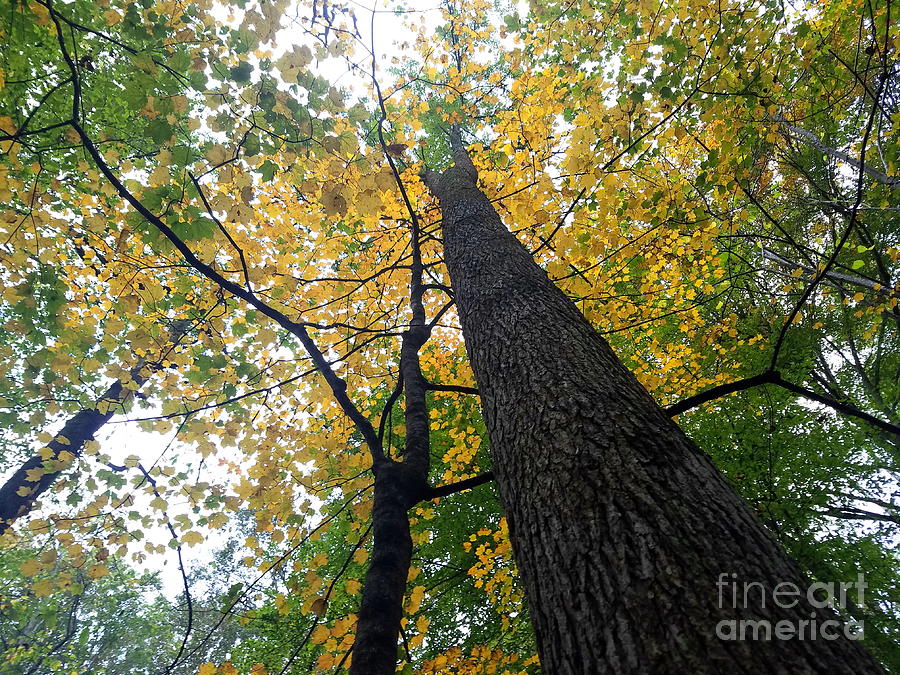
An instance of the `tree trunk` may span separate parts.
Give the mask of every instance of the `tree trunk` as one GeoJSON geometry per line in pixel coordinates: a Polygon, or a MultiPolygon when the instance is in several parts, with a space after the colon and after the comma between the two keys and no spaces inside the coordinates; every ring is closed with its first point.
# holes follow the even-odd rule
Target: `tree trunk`
{"type": "Polygon", "coordinates": [[[406,442],[401,463],[383,456],[374,463],[375,489],[372,517],[374,538],[371,561],[365,577],[350,668],[350,675],[391,675],[396,671],[398,638],[403,612],[403,604],[413,547],[407,510],[421,500],[427,492],[430,448],[425,383],[420,367],[419,350],[427,340],[429,332],[424,325],[424,310],[421,303],[421,276],[414,270],[411,293],[413,313],[410,329],[403,333],[400,366],[402,383],[406,393],[405,410],[406,442]]]}
{"type": "MultiPolygon", "coordinates": [[[[69,452],[74,459],[81,456],[84,446],[116,413],[112,406],[122,404],[132,392],[124,387],[121,381],[115,381],[104,393],[98,404],[105,404],[104,413],[97,409],[81,410],[69,419],[55,438],[48,443],[49,453],[32,455],[0,488],[0,535],[9,529],[18,518],[30,512],[36,502],[57,480],[68,465],[59,461],[63,452],[69,452]],[[55,440],[60,436],[67,440],[63,442],[55,440]]],[[[132,379],[141,385],[146,378],[139,375],[143,362],[131,372],[132,379]]]]}
{"type": "Polygon", "coordinates": [[[36,501],[51,488],[67,467],[65,462],[59,462],[64,451],[76,458],[81,456],[86,442],[93,439],[95,434],[117,413],[116,408],[122,408],[128,400],[147,380],[150,374],[160,369],[162,360],[182,339],[190,327],[190,321],[176,320],[169,327],[169,346],[156,362],[149,363],[141,357],[129,372],[129,377],[138,387],[133,390],[125,387],[122,381],[114,381],[99,399],[96,408],[81,410],[69,419],[54,439],[47,443],[50,453],[38,453],[29,458],[0,488],[0,535],[4,534],[16,520],[31,511],[36,501]],[[63,442],[55,440],[60,436],[67,440],[63,442]]]}
{"type": "Polygon", "coordinates": [[[376,467],[375,491],[372,516],[374,541],[371,561],[366,574],[358,618],[350,668],[351,675],[386,675],[396,671],[398,639],[408,572],[413,548],[407,511],[416,500],[412,495],[422,490],[413,488],[408,469],[403,463],[386,460],[376,467]]]}
{"type": "Polygon", "coordinates": [[[843,624],[826,624],[840,638],[810,640],[810,621],[834,621],[836,614],[806,600],[808,582],[708,459],[665,414],[563,292],[556,287],[507,228],[477,185],[477,172],[457,137],[454,166],[443,173],[427,172],[426,183],[440,201],[445,253],[467,349],[481,395],[495,473],[519,570],[524,584],[544,670],[554,675],[599,673],[876,673],[882,671],[858,643],[843,637],[843,624]],[[719,622],[748,620],[779,621],[807,630],[804,639],[724,640],[716,635],[733,627],[719,622]],[[782,582],[794,583],[804,597],[773,599],[773,589],[782,582]],[[762,584],[751,586],[744,607],[744,582],[762,584]]]}

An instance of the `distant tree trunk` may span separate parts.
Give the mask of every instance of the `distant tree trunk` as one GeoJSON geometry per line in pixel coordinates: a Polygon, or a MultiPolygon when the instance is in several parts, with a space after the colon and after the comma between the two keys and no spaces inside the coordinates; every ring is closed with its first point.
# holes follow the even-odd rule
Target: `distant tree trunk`
{"type": "Polygon", "coordinates": [[[832,610],[817,608],[804,598],[779,597],[788,608],[777,607],[771,594],[778,584],[790,581],[805,593],[809,583],[708,459],[665,414],[563,292],[559,290],[505,226],[477,184],[477,172],[457,137],[454,166],[443,173],[427,172],[426,183],[440,201],[445,254],[467,349],[482,399],[496,477],[545,670],[553,675],[609,673],[875,673],[883,671],[857,642],[843,637],[843,624],[827,624],[841,635],[836,639],[720,640],[715,631],[720,620],[786,620],[794,627],[836,619],[832,610]],[[742,606],[744,582],[761,582],[750,589],[747,608],[742,606]],[[732,602],[733,581],[738,583],[738,608],[732,602]]]}
{"type": "MultiPolygon", "coordinates": [[[[117,412],[113,406],[122,404],[132,392],[123,386],[122,382],[116,380],[104,393],[99,403],[105,405],[104,412],[93,408],[79,411],[68,420],[55,438],[46,445],[49,451],[31,456],[0,488],[0,535],[10,528],[18,518],[30,512],[37,500],[52,487],[68,466],[68,462],[59,462],[64,453],[69,453],[73,459],[80,457],[86,444],[117,412]],[[66,440],[60,442],[59,436],[66,440]]],[[[146,379],[138,374],[144,362],[131,372],[132,379],[140,385],[146,379]]]]}
{"type": "Polygon", "coordinates": [[[182,340],[190,326],[190,321],[176,320],[169,327],[170,345],[157,362],[149,363],[141,357],[129,372],[130,381],[137,386],[129,389],[120,381],[113,382],[98,400],[97,407],[80,410],[67,421],[55,438],[46,445],[47,451],[41,451],[27,459],[0,487],[0,535],[4,534],[18,519],[31,511],[37,500],[51,488],[70,464],[59,460],[68,453],[73,460],[81,456],[86,442],[93,439],[95,434],[112,418],[147,380],[150,374],[160,369],[163,357],[182,340]]]}

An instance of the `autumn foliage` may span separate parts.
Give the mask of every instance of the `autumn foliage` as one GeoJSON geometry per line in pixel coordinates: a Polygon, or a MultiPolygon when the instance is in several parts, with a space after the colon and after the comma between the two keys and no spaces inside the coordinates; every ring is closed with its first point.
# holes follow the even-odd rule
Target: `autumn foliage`
{"type": "Polygon", "coordinates": [[[357,3],[25,0],[10,3],[0,20],[0,467],[3,477],[0,624],[0,669],[12,672],[184,672],[217,673],[340,672],[351,665],[360,600],[372,552],[373,461],[408,456],[407,417],[415,393],[400,383],[402,338],[420,317],[428,335],[416,350],[428,423],[427,489],[408,511],[413,550],[400,629],[397,669],[405,673],[539,673],[536,647],[503,516],[490,476],[489,442],[443,259],[438,205],[420,176],[448,166],[452,131],[460,130],[486,194],[509,227],[663,407],[766,372],[769,383],[700,402],[678,418],[811,577],[844,581],[864,570],[870,582],[866,645],[889,667],[900,666],[896,585],[900,244],[897,225],[900,98],[895,21],[885,0],[827,0],[791,8],[774,2],[535,2],[525,9],[464,0],[374,14],[357,3]],[[165,597],[146,574],[167,562],[165,597]],[[137,623],[115,618],[119,595],[137,623]]]}

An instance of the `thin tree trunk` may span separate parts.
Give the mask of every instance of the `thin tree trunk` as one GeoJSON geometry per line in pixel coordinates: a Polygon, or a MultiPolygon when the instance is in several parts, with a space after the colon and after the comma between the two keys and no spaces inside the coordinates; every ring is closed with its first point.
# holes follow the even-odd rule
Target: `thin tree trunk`
{"type": "Polygon", "coordinates": [[[454,141],[456,165],[441,174],[427,172],[425,181],[441,203],[445,254],[469,356],[482,399],[496,477],[545,670],[554,675],[609,673],[882,673],[859,643],[843,638],[823,639],[722,640],[716,634],[720,621],[745,620],[785,621],[795,627],[835,619],[835,614],[796,597],[796,606],[780,608],[771,595],[777,584],[790,581],[805,593],[808,582],[708,459],[667,416],[562,291],[558,289],[504,225],[488,199],[477,187],[477,173],[457,136],[454,141]],[[750,591],[744,608],[743,583],[758,582],[750,591]],[[732,602],[732,582],[738,583],[738,603],[732,602]]]}
{"type": "Polygon", "coordinates": [[[421,492],[421,488],[413,490],[407,465],[386,459],[376,467],[375,490],[372,516],[374,541],[369,567],[366,573],[357,624],[350,671],[351,675],[390,675],[396,671],[399,630],[403,612],[403,601],[413,548],[407,511],[418,499],[410,495],[421,492]]]}
{"type": "Polygon", "coordinates": [[[427,384],[421,372],[419,351],[429,338],[430,329],[425,323],[425,312],[423,304],[422,265],[419,244],[418,224],[414,223],[412,230],[412,258],[410,289],[411,322],[408,330],[403,333],[400,358],[400,376],[405,394],[405,412],[406,439],[402,460],[398,462],[379,454],[373,465],[375,476],[375,492],[372,516],[374,538],[371,561],[365,577],[350,668],[351,675],[391,675],[396,671],[398,638],[413,547],[407,510],[426,496],[430,461],[430,425],[426,398],[427,384]]]}

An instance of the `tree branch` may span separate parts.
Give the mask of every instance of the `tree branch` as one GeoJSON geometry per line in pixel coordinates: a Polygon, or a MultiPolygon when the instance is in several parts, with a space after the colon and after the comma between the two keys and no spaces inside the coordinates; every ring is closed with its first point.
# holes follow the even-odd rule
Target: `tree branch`
{"type": "Polygon", "coordinates": [[[436,384],[437,383],[426,382],[426,388],[428,391],[449,392],[465,393],[466,394],[479,395],[479,392],[477,388],[460,385],[436,384]]]}
{"type": "Polygon", "coordinates": [[[809,389],[784,380],[779,372],[770,370],[755,376],[717,386],[687,398],[665,409],[670,416],[675,416],[700,405],[726,395],[765,384],[773,384],[805,398],[818,402],[846,415],[861,419],[882,430],[893,434],[900,435],[900,426],[884,421],[849,404],[821,394],[809,389]]]}
{"type": "Polygon", "coordinates": [[[489,471],[474,477],[445,485],[433,487],[428,490],[423,497],[423,500],[427,500],[446,496],[476,487],[494,480],[494,475],[492,471],[489,471]]]}

